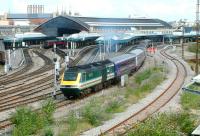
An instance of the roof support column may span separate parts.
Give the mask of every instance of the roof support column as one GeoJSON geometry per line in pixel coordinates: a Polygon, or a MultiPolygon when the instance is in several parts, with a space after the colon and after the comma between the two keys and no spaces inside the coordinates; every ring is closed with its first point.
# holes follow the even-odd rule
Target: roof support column
{"type": "Polygon", "coordinates": [[[68,50],[68,40],[66,43],[66,47],[68,50]]]}
{"type": "Polygon", "coordinates": [[[115,44],[115,52],[119,51],[118,50],[118,44],[115,44]]]}

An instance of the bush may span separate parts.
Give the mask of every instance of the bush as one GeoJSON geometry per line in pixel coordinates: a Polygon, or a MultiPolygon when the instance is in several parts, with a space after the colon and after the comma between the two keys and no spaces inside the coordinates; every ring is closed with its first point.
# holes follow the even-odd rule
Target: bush
{"type": "Polygon", "coordinates": [[[88,105],[88,106],[85,107],[82,113],[83,118],[92,125],[95,126],[96,126],[100,125],[102,120],[101,115],[102,112],[101,112],[99,108],[95,107],[92,106],[92,107],[88,105]]]}
{"type": "Polygon", "coordinates": [[[13,131],[13,135],[16,136],[23,136],[21,135],[25,136],[29,135],[34,134],[38,131],[37,130],[42,128],[42,127],[39,122],[40,122],[38,118],[38,114],[37,113],[32,111],[30,108],[23,107],[18,109],[17,108],[16,113],[12,114],[11,118],[11,122],[16,125],[15,126],[15,127],[13,131]]]}
{"type": "Polygon", "coordinates": [[[54,134],[52,129],[48,127],[44,130],[44,136],[53,136],[54,134]]]}
{"type": "Polygon", "coordinates": [[[44,118],[45,124],[48,124],[46,125],[53,123],[53,114],[55,110],[55,104],[53,100],[52,99],[48,99],[48,100],[44,102],[42,106],[41,113],[42,117],[44,118]]]}
{"type": "Polygon", "coordinates": [[[67,119],[68,129],[69,132],[73,132],[76,131],[78,124],[79,121],[77,117],[76,118],[76,113],[75,112],[71,112],[67,119]]]}
{"type": "Polygon", "coordinates": [[[96,100],[94,99],[92,100],[91,100],[89,104],[84,107],[81,111],[82,118],[91,125],[93,126],[97,126],[101,124],[102,122],[103,121],[109,118],[109,115],[106,114],[105,109],[105,105],[102,104],[104,103],[100,100],[96,100]]]}
{"type": "Polygon", "coordinates": [[[189,113],[184,112],[179,114],[174,114],[176,115],[176,119],[175,117],[178,126],[179,126],[182,132],[188,135],[190,135],[193,130],[195,127],[194,123],[195,124],[194,120],[190,115],[189,113]]]}
{"type": "Polygon", "coordinates": [[[15,136],[27,136],[33,134],[35,134],[41,129],[53,122],[53,113],[55,110],[55,105],[53,102],[53,100],[47,100],[43,105],[41,111],[34,111],[27,107],[21,107],[16,110],[16,112],[11,115],[11,122],[15,125],[13,131],[12,135],[15,136]]]}
{"type": "Polygon", "coordinates": [[[173,113],[167,114],[165,113],[159,114],[152,118],[147,119],[144,123],[140,123],[133,131],[128,134],[130,136],[139,136],[143,135],[154,136],[174,136],[185,135],[189,135],[194,127],[194,122],[192,117],[188,114],[184,112],[180,112],[182,113],[173,113]]]}
{"type": "Polygon", "coordinates": [[[125,101],[123,97],[118,97],[120,96],[116,97],[112,97],[114,98],[110,100],[112,101],[109,101],[106,105],[106,109],[104,110],[108,113],[116,113],[122,111],[122,106],[125,101]]]}

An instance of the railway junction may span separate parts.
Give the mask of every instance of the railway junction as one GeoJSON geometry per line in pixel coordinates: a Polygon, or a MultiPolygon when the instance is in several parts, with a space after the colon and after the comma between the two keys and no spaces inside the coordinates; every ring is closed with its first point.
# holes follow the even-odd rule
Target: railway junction
{"type": "MultiPolygon", "coordinates": [[[[176,107],[180,100],[181,88],[190,81],[194,74],[189,65],[181,58],[179,50],[181,43],[186,44],[194,43],[196,35],[192,32],[182,35],[182,33],[176,34],[171,32],[171,26],[162,20],[156,19],[128,19],[76,17],[66,16],[58,16],[42,24],[35,29],[36,33],[29,33],[22,35],[17,35],[3,40],[6,54],[5,56],[6,60],[5,65],[12,66],[12,70],[7,70],[5,75],[0,76],[0,129],[2,134],[9,134],[13,126],[10,120],[11,113],[15,112],[17,107],[26,105],[30,106],[36,111],[41,108],[41,103],[47,99],[55,96],[56,111],[54,117],[59,120],[68,115],[72,111],[81,107],[88,103],[91,99],[101,97],[108,96],[117,90],[122,90],[126,87],[119,87],[119,83],[114,85],[110,82],[106,82],[98,85],[101,90],[96,92],[96,86],[87,89],[92,92],[78,99],[67,99],[59,89],[60,87],[59,83],[63,81],[62,73],[68,69],[73,68],[80,69],[87,66],[91,68],[99,65],[101,61],[109,60],[109,65],[114,60],[125,54],[130,54],[130,50],[143,49],[146,53],[146,58],[143,65],[138,69],[131,69],[130,71],[134,70],[133,77],[138,73],[156,65],[163,65],[166,72],[165,80],[150,93],[146,97],[131,105],[125,110],[115,116],[111,120],[107,121],[95,128],[91,128],[87,131],[82,132],[78,135],[87,135],[85,136],[125,134],[130,130],[136,126],[138,122],[142,122],[158,112],[162,112],[168,109],[176,107]],[[133,30],[143,28],[149,28],[154,29],[159,27],[162,31],[165,27],[165,33],[160,32],[146,31],[149,33],[138,33],[133,30]],[[158,50],[151,53],[147,52],[147,48],[155,48],[158,50]],[[58,62],[61,66],[54,65],[58,62]],[[176,49],[174,44],[177,44],[176,49]],[[19,60],[15,59],[16,56],[19,60]],[[59,75],[59,78],[55,75],[59,75]]],[[[127,68],[131,62],[127,62],[123,64],[127,68]]],[[[130,75],[128,83],[131,84],[130,75]]],[[[117,61],[112,64],[117,66],[117,61]]],[[[125,75],[129,75],[129,72],[125,73],[125,75]]]]}

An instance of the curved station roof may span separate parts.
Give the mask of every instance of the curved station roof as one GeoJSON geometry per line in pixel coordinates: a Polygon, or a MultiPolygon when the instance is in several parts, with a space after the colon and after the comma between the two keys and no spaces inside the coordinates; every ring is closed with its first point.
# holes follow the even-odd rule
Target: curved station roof
{"type": "Polygon", "coordinates": [[[35,31],[41,32],[49,36],[61,36],[64,34],[69,34],[78,33],[81,31],[91,31],[95,29],[96,30],[104,29],[123,30],[142,29],[150,29],[167,28],[171,28],[171,26],[167,23],[161,20],[157,19],[153,19],[141,18],[137,19],[129,18],[103,18],[87,17],[83,17],[63,16],[59,16],[54,18],[53,18],[42,24],[35,29],[35,31]]]}
{"type": "Polygon", "coordinates": [[[53,18],[37,27],[35,30],[36,31],[41,32],[49,36],[62,36],[64,34],[70,34],[77,33],[81,31],[89,31],[89,26],[86,24],[72,17],[68,16],[59,16],[54,18],[53,18]]]}

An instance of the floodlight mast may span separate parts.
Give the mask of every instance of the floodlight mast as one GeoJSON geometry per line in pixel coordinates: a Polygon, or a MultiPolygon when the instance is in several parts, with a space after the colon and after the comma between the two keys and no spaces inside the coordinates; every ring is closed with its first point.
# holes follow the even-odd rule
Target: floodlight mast
{"type": "Polygon", "coordinates": [[[199,72],[199,65],[198,67],[199,63],[198,53],[199,51],[198,52],[199,48],[199,0],[197,0],[196,11],[196,66],[195,71],[197,76],[199,72]]]}

